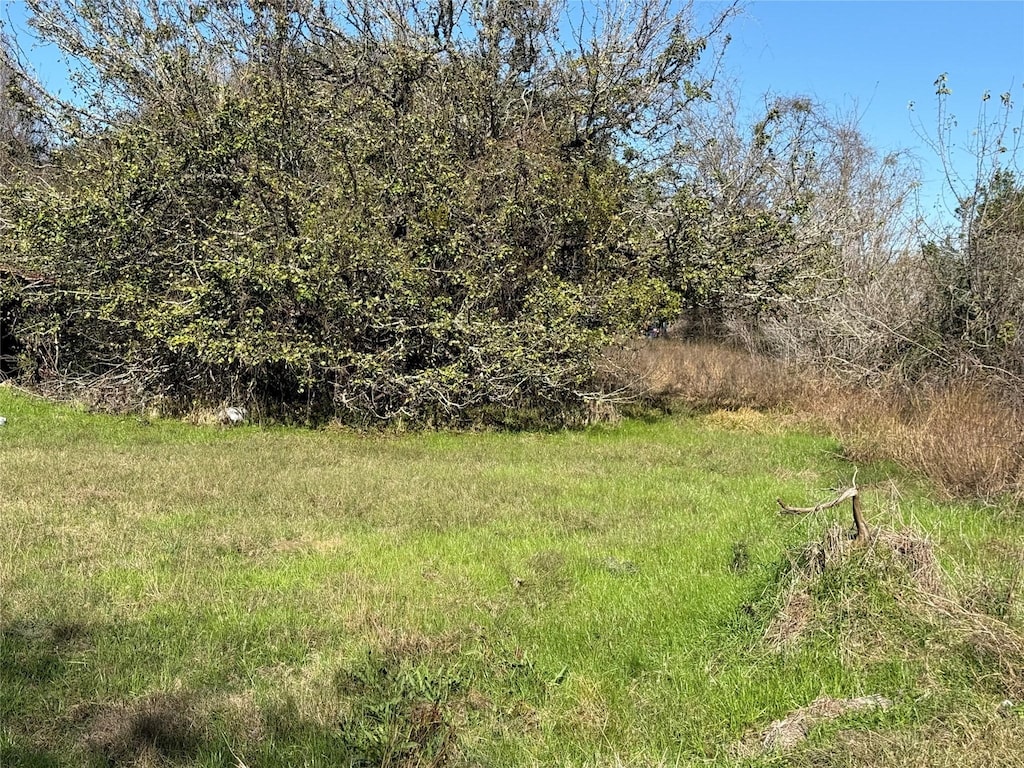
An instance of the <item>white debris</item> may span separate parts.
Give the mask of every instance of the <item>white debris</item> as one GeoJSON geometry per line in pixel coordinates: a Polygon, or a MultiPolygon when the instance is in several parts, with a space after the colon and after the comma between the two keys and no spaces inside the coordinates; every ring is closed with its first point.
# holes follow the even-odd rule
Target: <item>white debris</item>
{"type": "Polygon", "coordinates": [[[241,425],[245,420],[247,415],[247,410],[243,407],[228,406],[220,410],[217,415],[218,420],[223,424],[233,426],[241,425]]]}
{"type": "Polygon", "coordinates": [[[0,426],[2,426],[6,425],[7,421],[6,417],[0,416],[0,426]]]}

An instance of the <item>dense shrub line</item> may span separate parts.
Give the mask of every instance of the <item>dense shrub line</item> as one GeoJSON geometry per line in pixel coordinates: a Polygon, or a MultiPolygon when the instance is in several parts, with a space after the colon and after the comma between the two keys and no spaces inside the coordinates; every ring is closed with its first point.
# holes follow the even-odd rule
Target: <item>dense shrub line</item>
{"type": "MultiPolygon", "coordinates": [[[[914,178],[901,154],[878,155],[851,124],[802,96],[771,99],[762,118],[748,126],[714,75],[733,6],[699,30],[691,7],[658,0],[601,4],[581,20],[564,4],[530,0],[457,4],[436,0],[381,0],[332,6],[304,0],[204,4],[173,0],[143,6],[124,0],[86,7],[70,0],[29,0],[33,26],[77,63],[78,95],[66,102],[32,82],[0,28],[0,374],[49,392],[70,390],[105,408],[185,410],[234,402],[265,418],[430,425],[579,423],[610,385],[599,363],[608,346],[683,317],[710,335],[738,338],[750,348],[876,384],[986,375],[1023,391],[1024,187],[996,141],[979,148],[982,176],[960,201],[958,233],[927,237],[908,218],[914,178]]],[[[747,391],[747,405],[773,395],[747,391]]]]}

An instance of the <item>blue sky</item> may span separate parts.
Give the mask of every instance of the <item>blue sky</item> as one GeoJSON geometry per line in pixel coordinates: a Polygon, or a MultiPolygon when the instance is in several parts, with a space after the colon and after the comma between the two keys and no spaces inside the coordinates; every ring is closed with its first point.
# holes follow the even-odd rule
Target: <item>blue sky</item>
{"type": "MultiPolygon", "coordinates": [[[[934,81],[941,73],[948,73],[949,111],[959,119],[960,142],[966,143],[977,120],[983,92],[991,91],[990,111],[995,109],[1000,92],[1011,91],[1018,121],[1024,105],[1024,0],[751,0],[730,28],[732,40],[725,59],[729,74],[741,88],[741,101],[752,113],[763,104],[764,93],[810,96],[843,112],[856,111],[865,134],[880,150],[908,149],[914,152],[923,169],[922,207],[929,212],[944,189],[938,159],[915,132],[914,123],[934,135],[937,125],[934,81]],[[908,111],[908,103],[915,102],[913,114],[908,111]]],[[[44,80],[51,86],[61,86],[64,72],[52,53],[34,52],[44,80]]],[[[4,14],[17,24],[24,23],[24,3],[0,0],[4,14]]],[[[698,17],[709,16],[723,5],[717,0],[697,0],[698,17]]],[[[970,176],[971,158],[962,155],[957,159],[963,172],[970,176]]]]}
{"type": "MultiPolygon", "coordinates": [[[[943,187],[941,167],[934,154],[916,134],[912,120],[932,135],[937,130],[935,80],[941,73],[948,73],[949,112],[957,116],[960,143],[967,143],[978,120],[983,92],[991,90],[990,117],[995,111],[1000,93],[1011,91],[1018,126],[1024,103],[1024,0],[886,0],[852,2],[844,0],[753,0],[731,28],[733,40],[725,57],[729,73],[738,80],[742,103],[752,109],[762,104],[764,92],[809,95],[842,111],[854,110],[860,117],[860,125],[872,144],[882,150],[910,149],[919,160],[925,178],[920,200],[925,213],[931,212],[943,187]],[[913,114],[908,111],[908,103],[915,102],[913,114]]],[[[961,155],[956,160],[964,174],[973,169],[971,158],[961,155]]],[[[697,8],[701,16],[712,11],[719,3],[706,2],[697,8]]]]}

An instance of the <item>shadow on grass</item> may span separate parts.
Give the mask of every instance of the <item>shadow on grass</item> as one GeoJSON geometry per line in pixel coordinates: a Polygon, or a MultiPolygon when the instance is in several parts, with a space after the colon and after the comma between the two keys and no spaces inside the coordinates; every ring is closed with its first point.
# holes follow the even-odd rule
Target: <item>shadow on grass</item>
{"type": "Polygon", "coordinates": [[[35,620],[10,623],[0,629],[3,695],[0,766],[51,766],[73,764],[119,767],[151,765],[237,765],[239,760],[263,766],[292,765],[315,758],[325,764],[360,766],[445,766],[461,762],[460,733],[474,708],[470,702],[474,671],[460,660],[458,649],[428,650],[384,643],[337,670],[328,684],[327,714],[303,710],[285,691],[258,706],[249,698],[251,709],[243,712],[223,690],[153,691],[141,696],[95,700],[90,684],[77,677],[79,670],[97,663],[92,657],[98,636],[113,629],[60,620],[35,620]]]}

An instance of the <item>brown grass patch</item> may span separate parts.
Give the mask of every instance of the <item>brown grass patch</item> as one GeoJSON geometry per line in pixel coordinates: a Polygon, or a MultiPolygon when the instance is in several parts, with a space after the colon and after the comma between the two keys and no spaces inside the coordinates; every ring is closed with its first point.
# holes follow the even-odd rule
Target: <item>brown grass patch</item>
{"type": "Polygon", "coordinates": [[[772,618],[765,632],[764,641],[768,647],[777,650],[792,646],[806,634],[814,614],[814,601],[804,586],[795,582],[784,594],[781,606],[778,611],[772,618]]]}
{"type": "Polygon", "coordinates": [[[87,722],[82,741],[86,748],[112,766],[143,766],[156,764],[167,759],[187,759],[194,756],[207,737],[197,710],[191,697],[178,693],[156,693],[132,702],[100,705],[84,705],[73,714],[87,722]]]}
{"type": "Polygon", "coordinates": [[[583,675],[573,677],[566,685],[565,695],[573,702],[564,718],[566,727],[574,730],[581,729],[592,734],[602,734],[606,732],[612,717],[612,711],[603,693],[599,682],[583,675]]]}
{"type": "Polygon", "coordinates": [[[807,422],[834,434],[851,461],[893,460],[930,480],[947,496],[991,498],[1010,493],[1017,502],[1024,503],[1024,404],[1002,388],[970,380],[910,389],[891,385],[874,387],[838,380],[835,376],[796,368],[778,360],[721,343],[662,339],[631,340],[606,351],[598,366],[605,389],[625,399],[680,403],[693,408],[714,410],[713,421],[719,428],[758,431],[769,430],[773,420],[756,413],[760,410],[784,408],[796,412],[807,422]]]}
{"type": "Polygon", "coordinates": [[[849,458],[855,461],[893,460],[926,477],[947,495],[986,498],[1008,493],[1024,499],[1024,410],[989,388],[978,384],[962,383],[914,392],[830,386],[823,384],[813,390],[808,390],[800,405],[801,411],[824,424],[842,443],[849,458]]]}
{"type": "Polygon", "coordinates": [[[896,731],[841,731],[828,747],[809,749],[793,757],[791,765],[829,768],[1020,768],[1024,754],[1024,716],[1012,712],[1008,714],[981,714],[976,720],[934,724],[919,728],[896,731]]]}
{"type": "Polygon", "coordinates": [[[627,397],[655,400],[675,400],[696,408],[773,408],[793,401],[802,384],[789,367],[771,358],[752,354],[726,345],[707,342],[660,339],[639,339],[608,349],[597,366],[607,389],[621,392],[627,397]]]}
{"type": "Polygon", "coordinates": [[[717,410],[707,416],[707,423],[717,428],[729,431],[745,432],[755,434],[778,434],[784,429],[779,419],[748,407],[742,407],[735,410],[717,410]]]}

